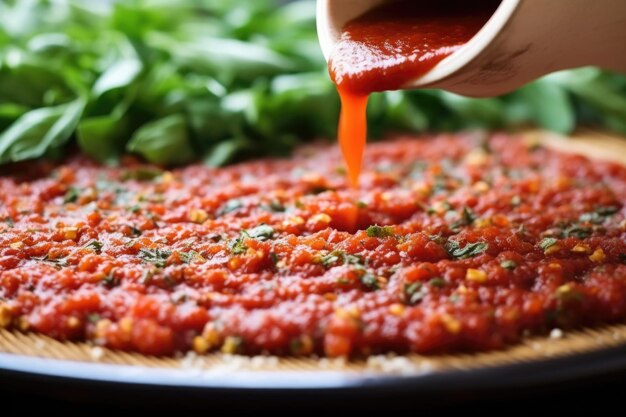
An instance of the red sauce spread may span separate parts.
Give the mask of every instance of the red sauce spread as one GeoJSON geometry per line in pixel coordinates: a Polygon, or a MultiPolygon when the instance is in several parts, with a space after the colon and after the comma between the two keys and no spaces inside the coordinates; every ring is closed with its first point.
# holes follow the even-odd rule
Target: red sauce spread
{"type": "Polygon", "coordinates": [[[350,178],[354,186],[358,184],[363,149],[366,141],[366,124],[365,111],[368,95],[374,92],[399,89],[428,72],[439,62],[456,51],[470,40],[490,18],[500,2],[490,0],[477,2],[459,1],[432,2],[398,1],[386,3],[350,22],[344,27],[341,39],[334,48],[329,64],[330,77],[336,84],[342,100],[342,112],[338,134],[350,178]]]}
{"type": "Polygon", "coordinates": [[[527,145],[524,139],[503,135],[470,134],[429,138],[401,138],[371,145],[365,154],[366,166],[360,189],[351,188],[335,148],[304,149],[293,159],[249,162],[222,169],[193,166],[166,172],[128,160],[119,168],[104,168],[77,157],[57,165],[40,162],[5,168],[0,177],[0,326],[23,331],[35,331],[63,340],[88,340],[96,344],[160,356],[187,350],[253,354],[267,352],[283,355],[366,355],[385,351],[431,353],[496,349],[519,340],[523,334],[622,320],[626,317],[626,168],[527,145]]]}

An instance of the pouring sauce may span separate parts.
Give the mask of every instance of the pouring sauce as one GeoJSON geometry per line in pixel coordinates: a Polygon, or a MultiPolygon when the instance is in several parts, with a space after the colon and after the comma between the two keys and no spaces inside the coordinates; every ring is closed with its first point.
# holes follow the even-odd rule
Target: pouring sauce
{"type": "Polygon", "coordinates": [[[366,122],[366,109],[369,95],[374,92],[400,89],[411,81],[427,73],[439,62],[459,49],[469,41],[490,18],[500,2],[495,0],[429,2],[400,0],[386,3],[367,12],[344,26],[340,41],[336,45],[329,61],[330,77],[337,86],[342,104],[338,133],[340,145],[345,161],[349,179],[355,187],[358,183],[367,133],[366,122]]]}

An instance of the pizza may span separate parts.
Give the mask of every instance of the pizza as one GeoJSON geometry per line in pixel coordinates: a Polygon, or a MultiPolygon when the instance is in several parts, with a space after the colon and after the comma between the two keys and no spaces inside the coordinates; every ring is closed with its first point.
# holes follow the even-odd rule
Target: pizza
{"type": "Polygon", "coordinates": [[[65,341],[88,341],[95,345],[152,355],[170,355],[184,351],[295,356],[361,357],[385,352],[429,354],[484,351],[506,347],[529,335],[622,321],[626,316],[626,168],[618,163],[602,162],[549,149],[523,135],[477,132],[423,137],[397,136],[367,147],[360,188],[351,187],[337,149],[326,145],[307,146],[290,159],[263,159],[215,169],[196,164],[168,171],[127,157],[118,167],[104,167],[78,155],[56,162],[42,160],[3,167],[0,176],[0,327],[22,332],[35,332],[65,341]]]}

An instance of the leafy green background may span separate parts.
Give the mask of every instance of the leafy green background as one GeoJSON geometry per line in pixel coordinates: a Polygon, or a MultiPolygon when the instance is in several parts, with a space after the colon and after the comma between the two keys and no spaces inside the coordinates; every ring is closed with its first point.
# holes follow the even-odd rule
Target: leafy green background
{"type": "MultiPolygon", "coordinates": [[[[0,0],[0,164],[46,156],[59,156],[73,143],[101,162],[115,164],[120,155],[130,151],[158,164],[183,164],[202,157],[208,165],[219,165],[251,155],[288,153],[298,142],[316,137],[334,138],[339,108],[336,93],[327,76],[316,38],[314,1],[300,1],[281,6],[274,0],[126,0],[122,1],[36,0],[0,0]]],[[[561,132],[571,132],[578,123],[594,123],[626,134],[626,77],[589,68],[552,74],[509,95],[487,99],[470,99],[442,91],[390,92],[373,96],[369,107],[370,131],[374,137],[390,130],[451,130],[480,127],[499,128],[531,123],[561,132]]]]}

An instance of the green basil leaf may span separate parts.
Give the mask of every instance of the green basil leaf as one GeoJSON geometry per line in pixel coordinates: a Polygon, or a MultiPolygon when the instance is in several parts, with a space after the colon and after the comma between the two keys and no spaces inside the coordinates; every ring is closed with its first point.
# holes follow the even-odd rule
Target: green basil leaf
{"type": "Polygon", "coordinates": [[[82,151],[91,157],[100,162],[108,164],[115,164],[123,149],[126,138],[125,136],[126,124],[124,119],[116,116],[102,116],[84,119],[79,124],[77,128],[77,141],[82,151]]]}
{"type": "Polygon", "coordinates": [[[92,90],[94,95],[99,96],[109,91],[127,86],[136,80],[142,70],[142,64],[138,59],[128,58],[117,62],[107,69],[97,80],[92,90]]]}
{"type": "Polygon", "coordinates": [[[545,128],[563,133],[569,133],[574,129],[576,122],[574,109],[570,98],[566,90],[560,86],[545,80],[539,80],[522,88],[518,92],[522,100],[526,101],[531,116],[536,123],[545,128]]]}
{"type": "Polygon", "coordinates": [[[72,102],[64,105],[33,110],[25,114],[18,119],[6,130],[0,136],[0,162],[5,163],[33,159],[43,156],[53,149],[58,148],[65,144],[74,132],[85,107],[85,101],[80,98],[72,102]]]}
{"type": "Polygon", "coordinates": [[[195,156],[189,137],[185,118],[182,115],[176,114],[147,123],[138,129],[131,138],[126,147],[127,151],[139,154],[151,162],[164,165],[171,164],[183,164],[192,161],[195,156]]]}

